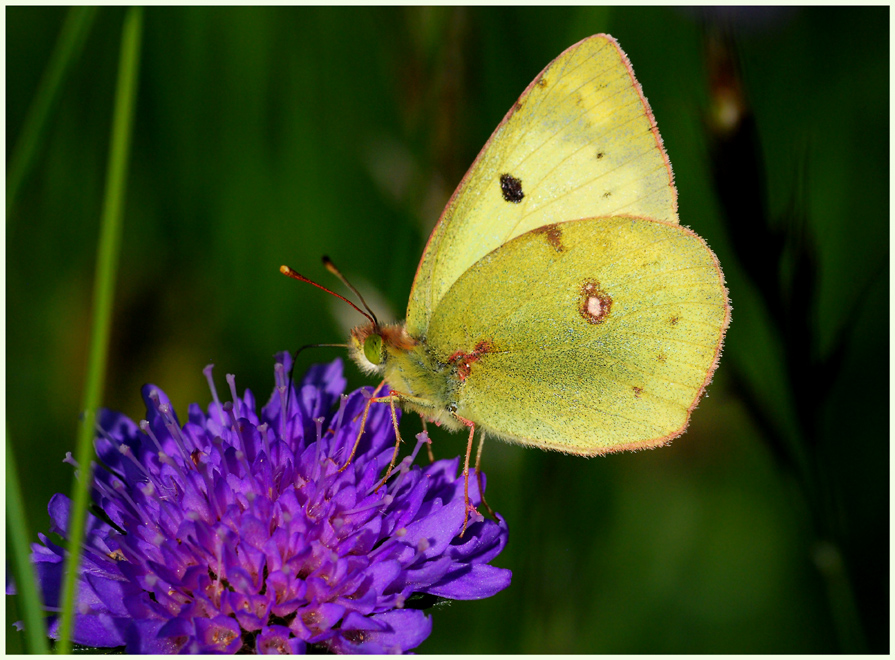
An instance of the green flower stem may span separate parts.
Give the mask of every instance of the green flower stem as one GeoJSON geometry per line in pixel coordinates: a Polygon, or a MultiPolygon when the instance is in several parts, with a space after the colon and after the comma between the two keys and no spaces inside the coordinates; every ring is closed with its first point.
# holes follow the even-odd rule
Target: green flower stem
{"type": "Polygon", "coordinates": [[[82,418],[78,436],[77,458],[81,477],[75,482],[68,530],[69,546],[63,589],[62,610],[57,651],[70,654],[77,574],[81,556],[81,547],[92,479],[93,441],[97,411],[103,396],[112,310],[122,228],[122,212],[138,75],[142,17],[142,9],[131,7],[125,16],[114,110],[104,205],[101,223],[93,301],[93,322],[82,418]]]}
{"type": "Polygon", "coordinates": [[[8,226],[19,190],[33,164],[35,157],[44,138],[50,113],[68,72],[79,57],[96,13],[96,7],[81,6],[72,7],[69,11],[46,69],[39,85],[37,93],[29,109],[23,124],[21,133],[10,158],[7,172],[6,195],[6,213],[8,226]]]}
{"type": "Polygon", "coordinates": [[[29,651],[35,654],[49,654],[49,649],[42,605],[36,584],[30,557],[30,550],[28,541],[31,537],[24,509],[22,494],[8,430],[6,436],[6,488],[7,538],[11,547],[16,586],[25,625],[26,644],[29,651]]]}

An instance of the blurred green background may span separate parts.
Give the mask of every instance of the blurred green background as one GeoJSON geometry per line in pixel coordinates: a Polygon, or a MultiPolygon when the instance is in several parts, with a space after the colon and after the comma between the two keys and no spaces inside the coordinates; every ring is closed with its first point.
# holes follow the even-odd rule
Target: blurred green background
{"type": "MultiPolygon", "coordinates": [[[[201,370],[209,361],[266,400],[272,387],[272,354],[308,343],[341,341],[358,316],[310,286],[290,281],[276,271],[283,263],[342,291],[319,263],[325,253],[391,318],[402,319],[415,268],[440,209],[498,122],[535,75],[566,47],[598,31],[618,37],[652,106],[676,174],[682,222],[707,239],[723,265],[735,311],[719,370],[686,435],[658,450],[586,460],[491,442],[483,455],[490,503],[508,519],[511,542],[495,563],[515,572],[511,588],[484,602],[456,602],[433,610],[434,633],[417,651],[433,653],[808,653],[889,650],[889,8],[690,10],[671,8],[441,8],[152,8],[145,11],[141,68],[105,405],[143,418],[139,387],[147,381],[163,387],[179,410],[210,399],[201,370]],[[712,129],[711,110],[720,88],[710,82],[719,34],[736,59],[742,97],[755,114],[750,130],[729,141],[712,129]]],[[[32,166],[6,218],[6,409],[33,532],[47,530],[46,503],[54,491],[69,491],[73,470],[61,460],[74,445],[88,343],[92,282],[124,8],[101,8],[56,100],[32,166]]],[[[66,8],[7,7],[6,12],[7,165],[68,12],[66,8]]],[[[462,437],[434,433],[436,456],[461,453],[462,437]]],[[[334,357],[337,348],[303,353],[299,368],[334,357]]],[[[350,387],[371,384],[348,364],[350,387]]],[[[8,651],[22,649],[7,621],[8,651]]],[[[403,427],[415,434],[420,422],[408,416],[403,427]]]]}

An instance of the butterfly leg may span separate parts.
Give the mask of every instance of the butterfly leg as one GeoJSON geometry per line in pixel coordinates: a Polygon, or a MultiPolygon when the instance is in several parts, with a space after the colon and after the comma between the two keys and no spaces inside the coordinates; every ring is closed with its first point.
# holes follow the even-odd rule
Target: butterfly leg
{"type": "MultiPolygon", "coordinates": [[[[395,464],[401,442],[395,406],[395,402],[401,400],[413,403],[422,406],[432,406],[429,401],[393,390],[390,391],[388,396],[371,399],[371,401],[387,401],[390,403],[392,420],[396,436],[396,443],[394,452],[389,466],[385,476],[377,486],[377,489],[383,485],[388,479],[395,464]]],[[[427,448],[431,462],[434,462],[434,458],[431,448],[431,441],[427,439],[427,448]]],[[[425,424],[425,418],[421,417],[423,421],[424,431],[426,431],[425,424]]]]}
{"type": "MultiPolygon", "coordinates": [[[[367,401],[364,408],[358,433],[350,454],[344,465],[340,468],[338,472],[344,471],[350,464],[356,452],[363,434],[370,408],[373,402],[386,400],[390,397],[377,397],[378,393],[385,384],[383,380],[374,391],[372,395],[367,401]]],[[[397,432],[397,425],[395,420],[396,434],[397,432]]],[[[399,437],[398,442],[401,442],[399,437]]]]}
{"type": "Polygon", "coordinates": [[[394,467],[399,450],[401,439],[398,424],[395,406],[395,401],[398,397],[398,393],[390,390],[390,394],[386,397],[381,397],[375,400],[380,401],[388,400],[390,406],[392,422],[396,437],[396,441],[394,451],[386,473],[374,490],[378,490],[388,479],[394,467]]]}
{"type": "Polygon", "coordinates": [[[496,518],[495,513],[485,499],[482,477],[482,473],[480,467],[485,436],[485,432],[483,428],[480,435],[480,440],[477,452],[475,467],[480,496],[483,504],[492,517],[496,518]]]}
{"type": "Polygon", "coordinates": [[[383,381],[366,404],[361,423],[361,430],[356,440],[348,461],[340,470],[344,470],[350,462],[355,453],[363,431],[370,406],[375,402],[389,402],[392,422],[396,438],[394,451],[389,465],[385,475],[376,487],[376,491],[388,480],[396,462],[402,440],[400,434],[395,405],[397,401],[405,400],[413,402],[419,405],[431,405],[428,401],[390,389],[387,396],[375,396],[385,383],[383,381]]]}
{"type": "Polygon", "coordinates": [[[469,463],[472,450],[475,428],[475,424],[471,421],[454,414],[455,417],[470,429],[468,440],[463,472],[464,478],[464,492],[465,510],[463,527],[459,536],[462,539],[468,524],[470,511],[477,516],[482,516],[475,507],[470,503],[469,496],[469,463]]]}

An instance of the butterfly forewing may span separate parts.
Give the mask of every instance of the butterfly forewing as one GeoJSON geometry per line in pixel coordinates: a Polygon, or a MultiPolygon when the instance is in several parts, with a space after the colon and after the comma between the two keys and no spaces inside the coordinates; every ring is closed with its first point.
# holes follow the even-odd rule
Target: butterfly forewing
{"type": "Polygon", "coordinates": [[[431,237],[419,267],[408,306],[407,327],[412,336],[423,335],[440,300],[461,274],[489,252],[511,239],[533,229],[575,219],[623,214],[648,217],[677,224],[676,196],[671,169],[649,107],[631,70],[630,63],[613,38],[598,34],[576,44],[560,55],[535,79],[490,138],[451,199],[431,237]]]}

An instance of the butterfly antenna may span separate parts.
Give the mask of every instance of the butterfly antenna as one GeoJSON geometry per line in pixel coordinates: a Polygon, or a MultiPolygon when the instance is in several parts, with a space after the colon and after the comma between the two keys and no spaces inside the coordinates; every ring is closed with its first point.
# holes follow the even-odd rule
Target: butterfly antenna
{"type": "Polygon", "coordinates": [[[341,282],[347,286],[358,298],[371,317],[375,327],[378,327],[378,321],[374,313],[361,294],[347,279],[338,269],[329,257],[325,255],[321,258],[326,269],[339,278],[341,282]]]}
{"type": "MultiPolygon", "coordinates": [[[[340,299],[348,304],[371,321],[375,329],[379,326],[377,318],[357,289],[345,278],[328,257],[324,255],[323,262],[328,271],[336,275],[360,300],[366,311],[361,309],[351,301],[299,273],[285,264],[280,267],[280,272],[289,277],[312,285],[340,299]]],[[[348,349],[352,348],[347,344],[309,344],[301,347],[294,354],[288,380],[289,384],[293,382],[294,374],[298,356],[304,349],[315,347],[338,347],[348,349]]],[[[289,400],[287,391],[286,404],[286,410],[288,410],[289,400]]]]}
{"type": "MultiPolygon", "coordinates": [[[[348,304],[371,321],[378,328],[378,321],[371,311],[367,308],[368,312],[363,310],[346,298],[302,275],[285,265],[280,266],[280,272],[285,275],[294,279],[308,283],[342,300],[348,304]]],[[[366,308],[366,303],[363,303],[366,308]]]]}

